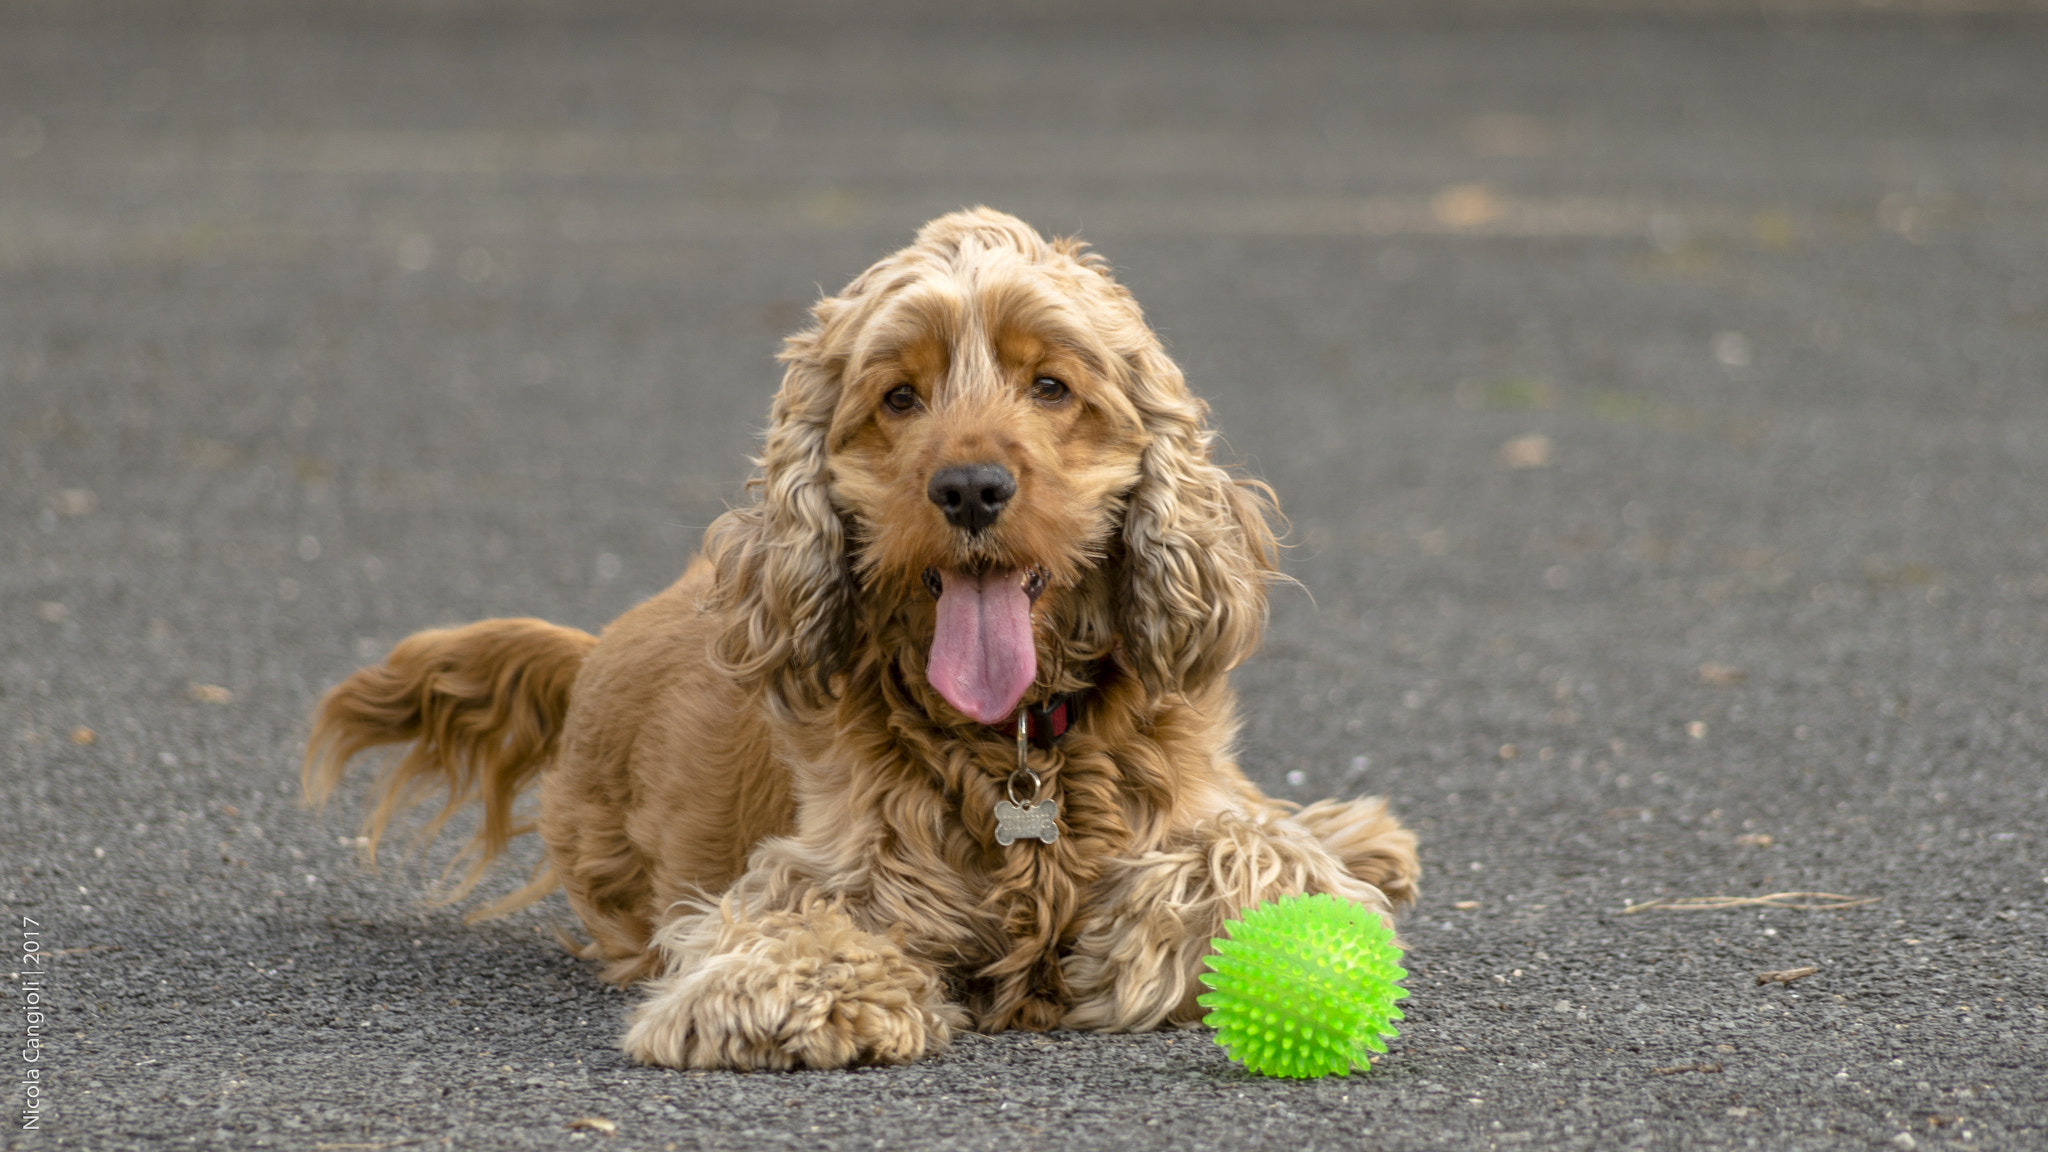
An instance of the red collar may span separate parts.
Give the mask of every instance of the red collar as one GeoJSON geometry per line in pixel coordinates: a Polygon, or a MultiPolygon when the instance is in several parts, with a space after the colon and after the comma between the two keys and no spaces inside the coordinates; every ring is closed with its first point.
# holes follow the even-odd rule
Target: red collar
{"type": "MultiPolygon", "coordinates": [[[[1078,697],[1074,695],[1062,695],[1053,698],[1044,705],[1026,705],[1021,708],[1025,715],[1028,740],[1036,747],[1047,750],[1071,727],[1078,712],[1078,697]]],[[[1014,734],[1016,727],[1016,712],[994,727],[1008,734],[1014,734]]]]}

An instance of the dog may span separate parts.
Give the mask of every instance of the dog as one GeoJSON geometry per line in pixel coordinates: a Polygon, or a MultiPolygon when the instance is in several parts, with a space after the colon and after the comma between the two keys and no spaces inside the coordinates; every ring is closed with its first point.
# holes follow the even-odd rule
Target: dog
{"type": "Polygon", "coordinates": [[[478,914],[504,913],[561,888],[587,937],[569,944],[618,985],[645,983],[622,1045],[639,1062],[681,1068],[787,1069],[912,1062],[943,1049],[960,1029],[1137,1031],[1199,1022],[1202,961],[1226,920],[1265,899],[1327,892],[1391,917],[1417,894],[1416,841],[1379,799],[1292,804],[1262,795],[1234,762],[1235,703],[1226,675],[1260,643],[1278,553],[1271,490],[1219,466],[1207,412],[1106,263],[1076,239],[1047,240],[1019,219],[984,208],[946,214],[814,309],[780,354],[785,371],[747,501],[719,516],[678,582],[615,620],[600,637],[534,619],[502,619],[416,634],[327,693],[315,714],[303,776],[309,802],[325,801],[357,753],[410,743],[379,781],[365,828],[372,845],[401,811],[444,792],[429,838],[460,808],[481,806],[463,893],[514,837],[537,828],[547,853],[529,884],[478,914]],[[514,816],[515,800],[538,783],[537,825],[514,816]]]}

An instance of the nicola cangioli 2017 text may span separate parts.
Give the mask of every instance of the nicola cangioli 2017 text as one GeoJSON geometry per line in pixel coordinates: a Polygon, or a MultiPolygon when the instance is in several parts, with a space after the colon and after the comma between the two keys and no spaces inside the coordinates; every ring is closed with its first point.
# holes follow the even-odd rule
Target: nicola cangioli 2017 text
{"type": "Polygon", "coordinates": [[[36,1131],[42,1128],[45,1088],[44,1042],[47,1018],[46,987],[47,953],[43,948],[42,924],[24,914],[21,918],[21,943],[19,953],[20,1014],[23,1024],[19,1054],[21,1060],[19,1125],[21,1131],[36,1131]]]}

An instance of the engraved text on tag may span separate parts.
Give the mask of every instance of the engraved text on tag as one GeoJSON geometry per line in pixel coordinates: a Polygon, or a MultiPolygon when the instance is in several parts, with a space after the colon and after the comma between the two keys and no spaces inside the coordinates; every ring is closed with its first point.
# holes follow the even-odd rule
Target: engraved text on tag
{"type": "Polygon", "coordinates": [[[1059,834],[1057,822],[1058,808],[1056,801],[1047,799],[1029,806],[1021,807],[1006,800],[997,802],[994,809],[997,822],[996,839],[999,845],[1007,846],[1020,839],[1036,838],[1047,844],[1055,843],[1059,834]]]}

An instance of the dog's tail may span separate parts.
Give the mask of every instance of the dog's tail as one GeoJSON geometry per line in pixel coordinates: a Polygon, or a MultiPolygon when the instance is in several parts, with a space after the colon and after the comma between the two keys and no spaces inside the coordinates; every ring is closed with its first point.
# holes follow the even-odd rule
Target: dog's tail
{"type": "MultiPolygon", "coordinates": [[[[532,824],[514,821],[515,800],[555,757],[576,676],[597,637],[535,619],[495,619],[459,628],[418,632],[396,646],[382,664],[360,669],[326,694],[316,712],[302,775],[306,801],[317,807],[331,795],[351,758],[372,748],[410,742],[413,746],[383,774],[375,788],[375,806],[363,822],[371,859],[391,819],[441,790],[447,794],[440,812],[420,829],[421,843],[431,840],[457,811],[474,802],[482,806],[480,826],[449,867],[468,858],[467,874],[445,898],[450,903],[466,895],[512,839],[533,830],[532,824]]],[[[473,919],[511,912],[549,893],[559,881],[544,863],[525,887],[474,913],[473,919]]]]}

